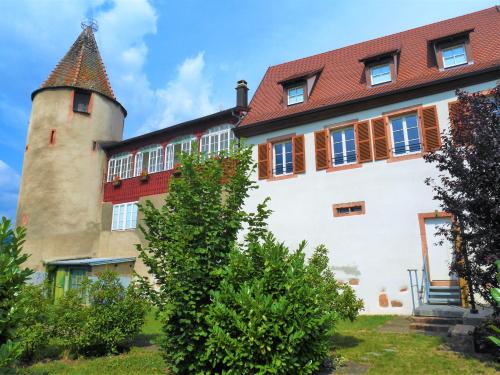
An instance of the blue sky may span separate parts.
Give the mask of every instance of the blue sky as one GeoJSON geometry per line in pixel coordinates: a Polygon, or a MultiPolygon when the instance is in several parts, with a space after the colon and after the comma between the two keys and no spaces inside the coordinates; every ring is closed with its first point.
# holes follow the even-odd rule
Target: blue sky
{"type": "Polygon", "coordinates": [[[128,111],[125,128],[125,138],[234,106],[236,80],[246,79],[253,94],[268,66],[334,49],[340,47],[494,6],[498,0],[358,0],[345,1],[277,0],[230,1],[226,0],[188,0],[178,1],[156,0],[1,0],[0,5],[1,23],[0,66],[0,215],[14,217],[31,105],[30,95],[46,78],[80,33],[80,21],[89,15],[99,22],[96,38],[116,96],[128,111]]]}

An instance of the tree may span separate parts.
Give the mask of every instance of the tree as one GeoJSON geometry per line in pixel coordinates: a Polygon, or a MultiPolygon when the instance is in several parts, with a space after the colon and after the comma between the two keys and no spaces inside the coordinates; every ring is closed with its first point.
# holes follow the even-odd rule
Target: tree
{"type": "Polygon", "coordinates": [[[175,373],[253,373],[268,370],[274,373],[293,373],[302,366],[306,374],[314,371],[328,354],[335,322],[345,318],[354,319],[362,305],[355,297],[351,288],[337,284],[328,265],[325,247],[319,247],[312,258],[306,264],[303,243],[296,252],[291,252],[282,244],[278,243],[266,229],[266,220],[270,213],[265,201],[258,206],[256,213],[244,212],[244,203],[249,191],[257,186],[249,179],[254,169],[251,148],[242,146],[228,154],[212,158],[184,155],[170,186],[168,196],[163,207],[157,209],[149,202],[140,208],[144,215],[145,226],[141,228],[147,241],[145,246],[138,245],[139,255],[153,277],[156,286],[150,285],[145,277],[141,280],[144,289],[159,310],[163,328],[162,353],[171,371],[175,373]],[[238,232],[245,227],[247,233],[244,244],[238,244],[238,232]],[[257,330],[253,329],[260,318],[264,319],[257,330]],[[258,331],[259,337],[253,336],[258,331]]]}
{"type": "Polygon", "coordinates": [[[22,311],[19,307],[20,293],[23,286],[34,271],[27,268],[22,269],[21,265],[28,259],[28,255],[21,253],[26,231],[21,227],[16,228],[15,230],[11,228],[11,222],[4,217],[0,223],[0,368],[5,367],[15,360],[20,353],[19,345],[15,341],[15,331],[22,316],[22,311]]]}
{"type": "MultiPolygon", "coordinates": [[[[440,173],[437,180],[429,178],[425,182],[433,188],[435,199],[439,200],[443,210],[453,215],[454,225],[450,228],[441,228],[440,233],[449,240],[460,244],[460,250],[451,265],[451,271],[468,280],[474,292],[478,292],[485,300],[494,303],[489,292],[491,288],[497,286],[495,262],[500,256],[500,130],[498,104],[500,100],[500,85],[489,93],[469,93],[457,90],[458,102],[451,106],[450,120],[452,128],[442,135],[442,145],[440,149],[424,156],[425,161],[435,164],[440,173]]],[[[469,293],[469,298],[473,299],[473,293],[469,293]]]]}
{"type": "Polygon", "coordinates": [[[242,147],[233,151],[230,160],[225,154],[218,157],[201,159],[194,155],[184,155],[170,184],[168,198],[163,207],[157,209],[149,202],[140,208],[144,215],[145,226],[141,228],[147,242],[146,246],[138,245],[139,256],[148,268],[158,288],[149,287],[146,278],[141,281],[153,303],[158,306],[163,327],[164,337],[161,344],[164,358],[175,373],[192,373],[196,365],[197,355],[204,350],[208,327],[205,319],[207,307],[212,303],[211,294],[218,289],[221,281],[221,269],[228,264],[230,251],[236,246],[237,235],[247,217],[243,209],[244,201],[248,196],[248,191],[255,186],[249,177],[253,165],[250,147],[242,147]]]}

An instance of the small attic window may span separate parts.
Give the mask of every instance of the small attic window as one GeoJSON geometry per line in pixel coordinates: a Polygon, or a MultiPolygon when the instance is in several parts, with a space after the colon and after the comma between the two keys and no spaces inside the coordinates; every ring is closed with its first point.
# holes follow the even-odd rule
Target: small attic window
{"type": "Polygon", "coordinates": [[[304,85],[302,84],[300,85],[292,86],[287,89],[287,101],[288,105],[291,105],[300,103],[304,102],[304,85]]]}
{"type": "Polygon", "coordinates": [[[467,63],[467,56],[465,47],[464,42],[460,44],[456,45],[442,50],[443,63],[444,69],[465,64],[467,63]]]}
{"type": "Polygon", "coordinates": [[[90,113],[90,108],[89,108],[91,93],[82,91],[75,91],[74,96],[73,106],[73,110],[74,112],[85,113],[90,113]]]}
{"type": "Polygon", "coordinates": [[[452,35],[429,41],[431,46],[434,50],[437,66],[441,71],[460,66],[473,63],[471,45],[469,35],[474,29],[461,32],[461,33],[452,35]]]}
{"type": "Polygon", "coordinates": [[[391,71],[390,62],[385,64],[374,66],[372,66],[370,70],[371,72],[371,83],[372,85],[376,85],[388,82],[391,82],[392,78],[391,77],[391,71]]]}

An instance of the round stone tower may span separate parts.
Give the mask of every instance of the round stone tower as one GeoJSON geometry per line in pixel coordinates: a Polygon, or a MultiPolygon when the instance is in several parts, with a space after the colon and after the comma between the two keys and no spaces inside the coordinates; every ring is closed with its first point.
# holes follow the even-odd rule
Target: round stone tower
{"type": "Polygon", "coordinates": [[[86,26],[75,42],[44,83],[32,95],[32,109],[28,133],[17,212],[17,224],[27,227],[27,238],[23,250],[31,255],[26,265],[38,271],[44,271],[46,262],[54,260],[91,257],[97,255],[99,237],[101,228],[101,212],[103,177],[105,170],[106,157],[100,146],[101,142],[122,141],[124,119],[127,111],[116,100],[108,79],[94,36],[92,26],[86,26]]]}

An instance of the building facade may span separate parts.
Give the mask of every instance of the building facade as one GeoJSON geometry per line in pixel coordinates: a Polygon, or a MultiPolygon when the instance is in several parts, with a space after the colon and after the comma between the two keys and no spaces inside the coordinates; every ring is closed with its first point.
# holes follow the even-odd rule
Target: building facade
{"type": "Polygon", "coordinates": [[[460,286],[464,281],[448,274],[447,266],[454,252],[452,244],[437,245],[434,235],[438,226],[450,222],[449,214],[441,211],[424,179],[437,176],[436,168],[424,162],[422,155],[440,146],[440,134],[449,128],[449,111],[456,99],[455,90],[486,91],[495,86],[500,78],[500,11],[494,8],[271,67],[267,71],[248,107],[246,81],[238,81],[235,107],[130,139],[122,140],[126,111],[114,97],[91,28],[86,28],[40,89],[33,93],[33,103],[16,222],[27,227],[26,251],[31,254],[28,265],[36,270],[38,280],[49,273],[59,294],[76,285],[83,274],[92,275],[104,268],[117,270],[126,283],[133,268],[142,275],[148,272],[137,259],[135,244],[145,242],[136,226],[142,220],[136,204],[149,200],[159,206],[167,196],[169,181],[181,152],[196,152],[214,154],[226,149],[236,136],[253,145],[259,188],[251,193],[246,206],[252,211],[266,197],[271,197],[270,207],[273,211],[269,225],[278,238],[293,248],[303,239],[308,241],[310,250],[323,243],[330,251],[330,259],[338,278],[350,284],[364,301],[366,313],[409,314],[412,309],[412,295],[407,269],[427,269],[434,303],[464,304],[460,286]]]}

